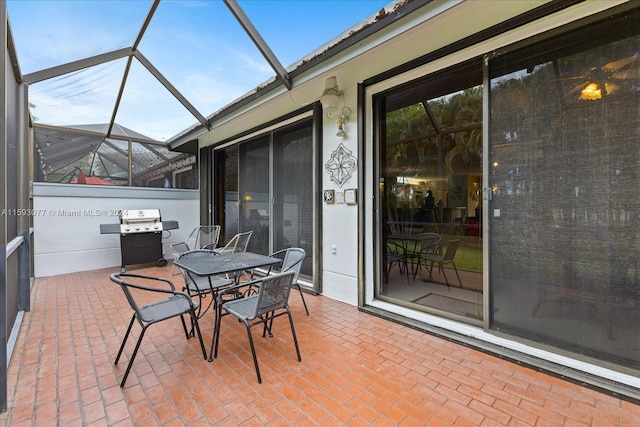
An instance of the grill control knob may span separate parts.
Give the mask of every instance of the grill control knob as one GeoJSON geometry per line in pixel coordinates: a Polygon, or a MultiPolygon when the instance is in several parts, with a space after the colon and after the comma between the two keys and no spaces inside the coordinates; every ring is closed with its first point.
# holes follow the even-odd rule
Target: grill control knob
{"type": "Polygon", "coordinates": [[[146,225],[145,230],[149,230],[150,228],[151,227],[147,226],[146,225]]]}
{"type": "Polygon", "coordinates": [[[131,228],[127,227],[126,226],[125,231],[129,232],[127,231],[130,231],[130,229],[131,228]]]}
{"type": "Polygon", "coordinates": [[[140,230],[140,227],[135,227],[135,230],[138,231],[140,230]]]}

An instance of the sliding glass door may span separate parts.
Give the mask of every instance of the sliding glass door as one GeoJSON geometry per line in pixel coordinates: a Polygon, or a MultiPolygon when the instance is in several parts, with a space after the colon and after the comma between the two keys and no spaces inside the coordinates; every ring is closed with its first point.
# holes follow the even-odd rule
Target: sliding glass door
{"type": "Polygon", "coordinates": [[[274,249],[290,247],[301,247],[308,253],[305,262],[310,274],[313,249],[313,191],[311,191],[313,183],[313,157],[311,127],[307,127],[276,133],[274,137],[273,163],[274,191],[275,196],[273,209],[274,249]]]}
{"type": "Polygon", "coordinates": [[[376,109],[380,192],[378,200],[380,247],[379,281],[375,296],[420,310],[457,318],[472,323],[481,321],[483,312],[482,266],[483,262],[482,227],[482,151],[483,147],[482,130],[483,105],[482,62],[478,60],[457,66],[380,95],[373,101],[376,109]]]}
{"type": "Polygon", "coordinates": [[[377,299],[469,323],[547,347],[554,347],[588,361],[599,360],[605,366],[618,365],[635,374],[640,368],[638,342],[640,334],[640,232],[640,201],[635,194],[640,183],[640,8],[575,28],[560,29],[529,42],[506,47],[503,51],[457,65],[377,94],[373,98],[379,191],[376,195],[378,269],[375,293],[377,299]],[[448,253],[438,242],[456,243],[455,252],[448,253]],[[483,254],[488,271],[483,273],[483,254]]]}
{"type": "Polygon", "coordinates": [[[269,132],[252,139],[217,151],[216,162],[218,180],[217,187],[225,196],[218,195],[214,215],[216,222],[226,224],[221,243],[222,245],[240,231],[253,231],[248,250],[255,253],[268,254],[277,250],[290,247],[301,247],[307,254],[302,270],[303,275],[312,276],[313,244],[313,167],[314,151],[311,119],[296,124],[269,132]]]}
{"type": "Polygon", "coordinates": [[[270,192],[270,136],[264,136],[250,142],[240,145],[240,173],[239,190],[240,198],[239,203],[240,225],[241,231],[253,231],[247,250],[254,253],[267,254],[271,252],[269,242],[269,230],[271,201],[270,192]]]}

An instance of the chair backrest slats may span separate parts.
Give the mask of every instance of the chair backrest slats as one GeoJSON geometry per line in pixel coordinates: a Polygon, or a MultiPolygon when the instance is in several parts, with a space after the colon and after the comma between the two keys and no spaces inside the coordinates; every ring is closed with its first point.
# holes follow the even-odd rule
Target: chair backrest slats
{"type": "Polygon", "coordinates": [[[110,276],[112,281],[120,286],[131,308],[137,313],[139,313],[139,307],[129,288],[129,283],[122,278],[120,274],[115,273],[110,276]]]}
{"type": "Polygon", "coordinates": [[[246,252],[246,250],[253,232],[254,231],[249,231],[236,234],[225,246],[218,251],[218,253],[227,253],[246,252]]]}
{"type": "Polygon", "coordinates": [[[128,302],[133,310],[137,313],[139,313],[139,307],[135,299],[129,289],[127,285],[121,283],[120,286],[124,293],[126,297],[128,302]]]}
{"type": "Polygon", "coordinates": [[[217,246],[220,234],[221,226],[217,225],[213,225],[211,226],[202,226],[198,227],[198,234],[196,244],[194,249],[215,249],[217,246]]]}
{"type": "Polygon", "coordinates": [[[306,255],[306,253],[303,249],[299,248],[289,248],[286,253],[285,257],[282,264],[282,272],[293,271],[294,273],[294,277],[292,283],[297,283],[300,272],[302,267],[302,263],[306,255]]]}
{"type": "Polygon", "coordinates": [[[429,248],[436,244],[440,242],[442,238],[439,234],[430,232],[422,233],[419,235],[420,239],[420,251],[429,251],[429,248]]]}
{"type": "MultiPolygon", "coordinates": [[[[130,306],[136,313],[140,319],[144,319],[141,313],[141,309],[150,302],[143,299],[139,303],[131,290],[153,291],[161,283],[168,287],[164,290],[158,290],[161,292],[166,292],[170,289],[169,293],[175,289],[173,283],[167,279],[131,273],[115,273],[110,276],[111,281],[119,285],[123,291],[130,306]]],[[[137,293],[140,298],[141,294],[137,293]]]]}
{"type": "Polygon", "coordinates": [[[281,259],[281,262],[277,271],[281,272],[294,271],[294,278],[292,283],[297,283],[298,279],[306,253],[303,248],[287,248],[274,252],[269,256],[281,259]]]}
{"type": "Polygon", "coordinates": [[[287,272],[265,277],[262,279],[258,293],[255,317],[279,309],[286,308],[288,304],[288,300],[295,273],[292,270],[287,272]]]}
{"type": "Polygon", "coordinates": [[[443,261],[450,261],[454,258],[460,241],[458,240],[452,240],[448,242],[447,241],[447,246],[443,257],[443,261]]]}
{"type": "Polygon", "coordinates": [[[247,249],[250,240],[253,233],[253,231],[248,231],[250,232],[239,233],[237,236],[238,239],[235,252],[245,252],[247,249]]]}

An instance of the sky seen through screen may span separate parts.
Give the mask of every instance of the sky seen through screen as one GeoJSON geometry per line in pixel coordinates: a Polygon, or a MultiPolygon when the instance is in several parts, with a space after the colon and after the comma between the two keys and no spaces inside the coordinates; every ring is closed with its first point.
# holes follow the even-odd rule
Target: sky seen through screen
{"type": "MultiPolygon", "coordinates": [[[[163,0],[158,7],[138,49],[185,97],[205,117],[213,113],[274,76],[274,72],[223,2],[219,0],[163,0]]],[[[113,1],[89,0],[60,1],[56,0],[7,0],[7,10],[22,74],[27,74],[93,56],[132,46],[152,5],[152,0],[113,1]]],[[[239,4],[284,67],[288,67],[347,30],[390,4],[392,0],[238,0],[239,4]]],[[[109,123],[126,67],[127,58],[118,60],[30,85],[29,98],[34,107],[32,113],[40,123],[63,126],[70,125],[109,123]]],[[[117,123],[154,139],[166,140],[198,122],[138,61],[133,60],[116,119],[117,123]]]]}

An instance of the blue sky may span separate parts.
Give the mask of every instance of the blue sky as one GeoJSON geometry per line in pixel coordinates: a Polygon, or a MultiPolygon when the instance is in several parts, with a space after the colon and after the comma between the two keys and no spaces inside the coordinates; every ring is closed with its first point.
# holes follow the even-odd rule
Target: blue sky
{"type": "MultiPolygon", "coordinates": [[[[138,50],[203,114],[207,116],[272,77],[274,73],[223,3],[218,0],[162,0],[138,50]]],[[[22,73],[26,74],[132,45],[152,4],[151,0],[110,1],[104,0],[7,0],[7,8],[22,73]]],[[[393,0],[239,0],[240,5],[283,65],[287,67],[390,4],[393,0]]],[[[35,84],[30,87],[30,101],[36,105],[33,113],[41,123],[60,125],[107,123],[110,119],[127,60],[114,62],[35,84]]],[[[138,63],[134,61],[116,120],[120,124],[156,139],[165,140],[198,121],[138,63]]]]}

